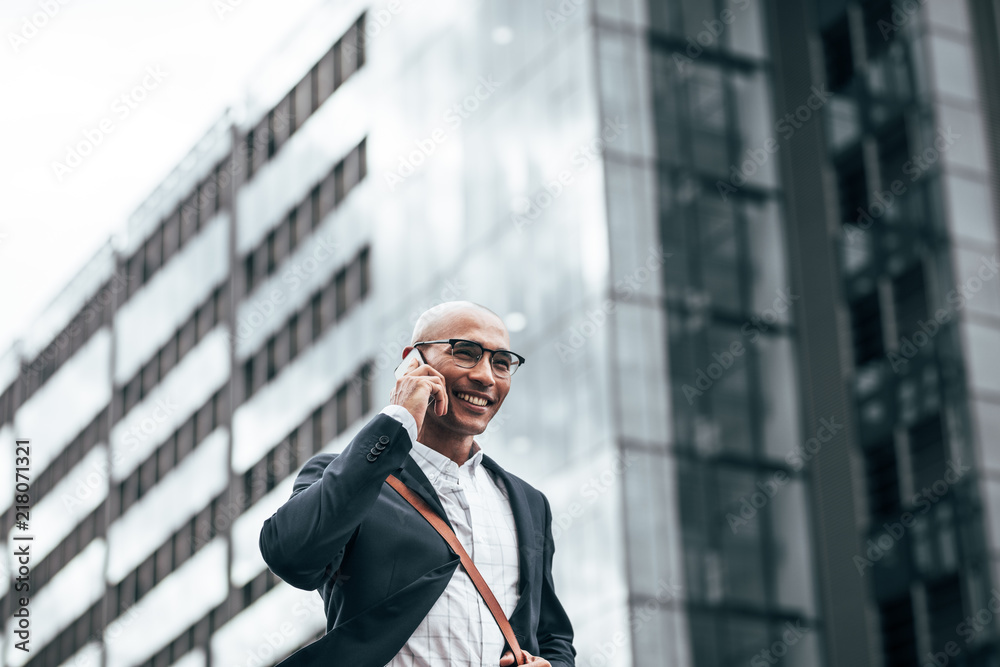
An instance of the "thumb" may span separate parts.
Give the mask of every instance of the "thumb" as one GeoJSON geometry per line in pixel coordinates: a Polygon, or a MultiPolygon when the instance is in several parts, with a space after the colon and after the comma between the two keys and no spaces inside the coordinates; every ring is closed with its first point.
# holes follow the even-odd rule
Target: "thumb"
{"type": "Polygon", "coordinates": [[[504,653],[500,660],[499,666],[503,667],[507,667],[515,665],[515,660],[511,650],[507,649],[504,653]]]}

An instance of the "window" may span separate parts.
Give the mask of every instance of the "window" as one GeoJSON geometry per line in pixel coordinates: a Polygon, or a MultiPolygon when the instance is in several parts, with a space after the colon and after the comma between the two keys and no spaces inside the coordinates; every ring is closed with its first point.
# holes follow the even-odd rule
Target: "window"
{"type": "Polygon", "coordinates": [[[337,84],[335,80],[336,55],[336,46],[328,51],[319,62],[316,70],[317,92],[317,104],[320,105],[332,94],[337,84]]]}
{"type": "Polygon", "coordinates": [[[258,124],[251,134],[252,138],[252,169],[251,174],[256,174],[264,164],[266,164],[270,157],[268,150],[271,142],[268,130],[269,124],[268,118],[266,116],[258,124]]]}
{"type": "Polygon", "coordinates": [[[689,115],[691,123],[690,135],[694,162],[697,169],[716,174],[726,174],[729,164],[727,122],[725,84],[723,73],[715,66],[697,63],[690,68],[691,74],[688,83],[689,115]]]}
{"type": "Polygon", "coordinates": [[[216,167],[205,179],[199,187],[198,191],[198,195],[201,223],[203,224],[213,215],[217,213],[219,209],[219,192],[218,179],[219,167],[216,167]]]}
{"type": "Polygon", "coordinates": [[[133,295],[143,283],[143,273],[144,253],[141,249],[127,261],[126,268],[126,272],[128,285],[127,296],[133,295]]]}
{"type": "Polygon", "coordinates": [[[891,517],[900,515],[900,497],[896,455],[893,440],[889,438],[879,442],[865,452],[866,477],[869,507],[874,522],[883,517],[891,517]]]}
{"type": "Polygon", "coordinates": [[[358,259],[359,269],[359,298],[364,299],[368,294],[370,287],[369,247],[365,247],[361,252],[358,259]]]}
{"type": "Polygon", "coordinates": [[[313,454],[317,453],[322,450],[325,444],[322,427],[322,413],[321,409],[317,409],[312,413],[311,420],[311,428],[313,448],[313,454]]]}
{"type": "Polygon", "coordinates": [[[163,235],[163,258],[165,264],[179,249],[181,244],[180,231],[180,221],[178,216],[172,216],[164,222],[163,235]]]}
{"type": "Polygon", "coordinates": [[[271,254],[273,261],[273,267],[269,271],[269,275],[273,273],[277,267],[288,257],[290,249],[289,225],[286,219],[274,229],[270,236],[274,239],[269,239],[269,243],[273,243],[273,250],[271,254]]]}
{"type": "Polygon", "coordinates": [[[864,165],[861,151],[859,147],[839,160],[837,166],[838,194],[841,222],[860,222],[865,223],[865,229],[871,224],[865,216],[869,215],[869,207],[864,165]]]}
{"type": "Polygon", "coordinates": [[[154,358],[144,366],[141,372],[141,395],[144,397],[150,393],[157,383],[159,379],[158,359],[155,355],[154,358]]]}
{"type": "Polygon", "coordinates": [[[334,174],[337,191],[337,199],[338,203],[344,199],[347,193],[351,191],[360,181],[362,176],[361,170],[360,151],[356,146],[334,170],[334,174]]]}
{"type": "Polygon", "coordinates": [[[215,324],[215,304],[210,296],[209,299],[198,308],[195,315],[196,323],[196,338],[200,341],[205,337],[215,324]]]}
{"type": "Polygon", "coordinates": [[[275,233],[273,230],[266,236],[265,247],[266,275],[270,275],[274,272],[278,259],[276,256],[275,247],[275,233]]]}
{"type": "Polygon", "coordinates": [[[959,577],[956,575],[928,584],[926,588],[928,617],[931,639],[931,646],[943,646],[957,638],[956,628],[960,627],[963,621],[962,589],[959,577]]]}
{"type": "Polygon", "coordinates": [[[359,53],[358,25],[357,23],[346,31],[340,42],[341,66],[341,72],[342,80],[346,80],[351,74],[353,74],[363,61],[363,57],[359,53]]]}
{"type": "Polygon", "coordinates": [[[884,349],[881,320],[881,311],[879,302],[878,293],[874,291],[850,302],[849,306],[851,317],[852,335],[855,363],[859,367],[884,355],[884,349]]]}
{"type": "Polygon", "coordinates": [[[310,307],[312,330],[312,340],[314,341],[319,338],[322,331],[322,315],[321,298],[319,294],[316,294],[312,299],[310,303],[310,307]]]}
{"type": "Polygon", "coordinates": [[[313,96],[313,79],[315,70],[311,70],[295,87],[295,107],[296,111],[295,118],[295,130],[298,130],[304,123],[315,109],[315,100],[313,96]]]}
{"type": "Polygon", "coordinates": [[[181,460],[195,447],[195,434],[194,417],[191,417],[177,430],[177,461],[181,460]]]}
{"type": "Polygon", "coordinates": [[[276,340],[273,337],[267,341],[266,348],[266,363],[267,365],[266,380],[269,381],[274,377],[277,371],[277,367],[275,355],[275,344],[276,340]]]}
{"type": "Polygon", "coordinates": [[[339,201],[338,192],[342,195],[342,186],[338,189],[335,183],[335,177],[340,166],[339,164],[319,184],[320,193],[319,197],[320,207],[320,211],[319,216],[321,220],[327,216],[334,208],[339,201]]]}
{"type": "Polygon", "coordinates": [[[244,259],[243,265],[244,269],[244,295],[251,293],[255,285],[254,253],[250,252],[244,259]]]}
{"type": "Polygon", "coordinates": [[[347,427],[349,423],[348,418],[349,411],[348,406],[348,392],[346,386],[342,386],[337,392],[335,397],[336,413],[337,434],[342,433],[347,427]]]}
{"type": "Polygon", "coordinates": [[[138,375],[132,379],[124,389],[124,413],[128,413],[139,401],[141,397],[141,380],[139,375],[138,375]]]}
{"type": "Polygon", "coordinates": [[[155,458],[150,458],[140,465],[138,480],[138,497],[141,498],[149,492],[156,482],[156,462],[155,458]]]}
{"type": "Polygon", "coordinates": [[[184,203],[181,209],[182,238],[191,238],[198,229],[200,224],[199,207],[199,203],[196,194],[192,194],[184,203]]]}
{"type": "Polygon", "coordinates": [[[196,342],[196,323],[194,318],[190,318],[180,329],[178,343],[178,359],[183,358],[194,346],[196,342]]]}
{"type": "Polygon", "coordinates": [[[870,60],[876,58],[885,50],[895,36],[897,30],[886,30],[885,25],[896,27],[893,12],[895,8],[890,0],[865,0],[861,5],[863,13],[863,21],[865,28],[866,48],[867,56],[870,60]]]}
{"type": "Polygon", "coordinates": [[[847,14],[845,13],[843,17],[822,31],[821,35],[825,64],[827,83],[830,89],[836,91],[846,87],[853,77],[853,60],[847,14]]]}
{"type": "Polygon", "coordinates": [[[288,241],[289,253],[293,252],[303,238],[308,234],[308,230],[300,229],[297,213],[297,209],[292,209],[289,214],[286,224],[288,228],[288,241]]]}
{"type": "Polygon", "coordinates": [[[335,288],[335,284],[327,284],[321,293],[321,297],[322,329],[325,331],[336,321],[341,311],[339,300],[340,290],[335,288]]]}
{"type": "Polygon", "coordinates": [[[245,153],[245,170],[247,181],[254,175],[254,166],[255,162],[253,153],[254,151],[254,130],[251,130],[247,135],[244,141],[243,149],[245,153]]]}
{"type": "Polygon", "coordinates": [[[897,327],[899,335],[908,337],[920,330],[919,321],[927,319],[927,301],[923,267],[921,263],[917,262],[902,273],[893,279],[893,297],[894,301],[897,327]]]}
{"type": "Polygon", "coordinates": [[[290,94],[284,97],[275,108],[271,115],[271,130],[274,142],[274,151],[277,152],[284,144],[291,135],[294,122],[293,111],[293,96],[290,94]]]}
{"type": "Polygon", "coordinates": [[[931,488],[934,483],[943,480],[946,469],[947,456],[942,423],[940,415],[935,415],[916,424],[909,429],[911,458],[913,470],[914,488],[918,490],[925,488],[931,488]]]}
{"type": "Polygon", "coordinates": [[[336,296],[336,319],[339,320],[346,312],[349,306],[348,297],[347,272],[346,269],[342,269],[335,274],[334,285],[336,296]]]}
{"type": "Polygon", "coordinates": [[[320,201],[320,187],[316,186],[310,193],[311,225],[314,230],[317,227],[321,221],[323,216],[322,211],[322,207],[320,201]]]}
{"type": "Polygon", "coordinates": [[[880,627],[882,639],[883,663],[886,667],[908,667],[918,664],[915,646],[914,618],[911,600],[908,594],[899,598],[882,603],[879,608],[880,614],[880,627]]]}
{"type": "Polygon", "coordinates": [[[254,392],[253,382],[254,372],[253,366],[254,362],[253,356],[244,361],[243,370],[243,399],[244,401],[250,398],[254,392]]]}
{"type": "Polygon", "coordinates": [[[215,205],[214,212],[218,212],[223,206],[229,206],[231,202],[233,176],[236,163],[232,155],[229,155],[216,167],[214,177],[215,191],[215,205]]]}

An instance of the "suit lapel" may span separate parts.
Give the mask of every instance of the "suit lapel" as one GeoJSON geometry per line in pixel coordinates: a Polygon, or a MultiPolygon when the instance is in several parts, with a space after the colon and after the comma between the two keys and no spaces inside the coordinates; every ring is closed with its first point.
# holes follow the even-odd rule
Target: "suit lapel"
{"type": "Polygon", "coordinates": [[[512,479],[501,466],[484,453],[483,465],[501,479],[506,487],[515,522],[518,541],[519,563],[518,601],[508,620],[515,626],[514,617],[527,605],[530,597],[527,593],[528,582],[533,580],[535,567],[541,560],[541,555],[535,547],[536,530],[527,499],[521,486],[512,479]]]}
{"type": "Polygon", "coordinates": [[[435,512],[445,521],[449,528],[454,529],[432,485],[420,467],[411,456],[407,456],[405,463],[395,474],[404,484],[424,499],[435,512]]]}

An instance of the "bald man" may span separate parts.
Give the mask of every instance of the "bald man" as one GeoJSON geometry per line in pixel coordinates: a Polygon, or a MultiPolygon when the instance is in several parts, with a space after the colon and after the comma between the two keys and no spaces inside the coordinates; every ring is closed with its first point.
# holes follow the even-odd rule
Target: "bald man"
{"type": "Polygon", "coordinates": [[[420,497],[450,526],[499,602],[528,664],[534,667],[564,667],[576,665],[572,626],[554,591],[551,568],[554,549],[549,501],[540,491],[500,467],[475,440],[499,410],[524,359],[509,349],[509,335],[501,318],[482,305],[458,300],[429,309],[418,319],[403,358],[416,348],[420,355],[397,380],[387,404],[339,454],[320,453],[308,461],[296,479],[290,499],[263,523],[259,544],[263,558],[273,572],[289,584],[305,590],[319,590],[325,604],[327,631],[324,637],[292,654],[280,667],[331,665],[385,667],[475,667],[517,664],[499,626],[453,550],[417,511],[384,481],[392,473],[420,497]]]}

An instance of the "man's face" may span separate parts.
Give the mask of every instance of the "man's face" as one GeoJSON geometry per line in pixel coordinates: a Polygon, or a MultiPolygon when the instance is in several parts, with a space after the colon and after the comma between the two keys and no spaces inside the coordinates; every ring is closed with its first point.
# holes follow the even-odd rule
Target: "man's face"
{"type": "MultiPolygon", "coordinates": [[[[425,416],[425,426],[448,431],[462,435],[477,435],[484,432],[488,424],[499,409],[509,391],[511,379],[498,377],[493,373],[491,353],[485,352],[475,368],[463,368],[454,363],[448,344],[420,345],[420,350],[426,362],[444,376],[448,395],[448,412],[439,418],[431,405],[425,416]],[[487,400],[486,406],[474,405],[467,397],[475,397],[487,400]]],[[[509,336],[502,322],[488,313],[472,310],[468,310],[447,319],[429,340],[460,338],[477,342],[486,349],[509,349],[509,336]]]]}

